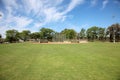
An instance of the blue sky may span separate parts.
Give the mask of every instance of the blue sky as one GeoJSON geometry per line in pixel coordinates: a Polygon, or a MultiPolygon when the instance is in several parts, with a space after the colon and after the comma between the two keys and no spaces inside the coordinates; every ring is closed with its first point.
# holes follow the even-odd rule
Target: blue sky
{"type": "Polygon", "coordinates": [[[83,28],[87,29],[90,27],[95,26],[107,28],[109,26],[114,23],[120,23],[120,0],[0,0],[0,15],[3,15],[1,16],[0,17],[0,35],[1,33],[4,38],[5,36],[5,31],[11,29],[15,29],[21,32],[23,30],[30,30],[31,32],[35,32],[40,30],[40,28],[45,27],[50,28],[54,30],[59,32],[65,28],[74,29],[78,32],[79,32],[81,28],[83,28]]]}

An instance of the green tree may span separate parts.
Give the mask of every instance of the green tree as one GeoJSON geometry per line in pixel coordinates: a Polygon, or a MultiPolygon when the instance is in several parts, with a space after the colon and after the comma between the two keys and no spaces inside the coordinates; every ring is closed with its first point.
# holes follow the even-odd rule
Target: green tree
{"type": "Polygon", "coordinates": [[[65,29],[62,31],[60,32],[66,36],[66,39],[75,39],[77,35],[75,34],[77,34],[75,30],[71,29],[65,29]]]}
{"type": "Polygon", "coordinates": [[[31,32],[28,30],[24,30],[20,33],[19,34],[19,38],[25,41],[26,41],[31,38],[30,37],[31,32]]]}
{"type": "Polygon", "coordinates": [[[85,30],[86,29],[82,28],[79,34],[80,38],[83,39],[85,38],[85,30]]]}
{"type": "Polygon", "coordinates": [[[51,29],[47,28],[41,28],[40,31],[40,37],[41,39],[45,39],[49,41],[52,41],[53,35],[53,34],[56,32],[51,29]]]}
{"type": "Polygon", "coordinates": [[[0,38],[2,38],[2,35],[0,33],[0,38]]]}
{"type": "Polygon", "coordinates": [[[40,38],[40,33],[39,32],[35,32],[30,34],[31,39],[35,39],[35,40],[40,38]]]}
{"type": "Polygon", "coordinates": [[[98,34],[99,40],[104,40],[105,36],[105,28],[99,28],[98,30],[98,34]]]}
{"type": "Polygon", "coordinates": [[[19,37],[19,32],[18,31],[13,29],[14,30],[7,30],[6,33],[6,40],[11,43],[14,42],[18,41],[19,39],[18,35],[19,37]]]}
{"type": "Polygon", "coordinates": [[[3,43],[2,39],[2,35],[0,33],[0,43],[3,43]]]}
{"type": "Polygon", "coordinates": [[[98,38],[99,28],[99,27],[94,26],[90,28],[89,28],[86,33],[87,33],[87,37],[89,41],[90,40],[95,41],[93,40],[98,38]]]}
{"type": "Polygon", "coordinates": [[[107,34],[111,35],[110,36],[110,42],[113,42],[114,40],[118,42],[119,40],[120,42],[120,24],[116,23],[118,24],[114,24],[108,27],[107,32],[107,34]]]}

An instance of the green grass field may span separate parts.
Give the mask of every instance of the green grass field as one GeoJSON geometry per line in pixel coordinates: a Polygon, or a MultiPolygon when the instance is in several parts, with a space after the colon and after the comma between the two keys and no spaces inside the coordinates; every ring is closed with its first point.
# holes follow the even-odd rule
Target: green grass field
{"type": "Polygon", "coordinates": [[[112,44],[114,43],[102,43],[98,42],[98,43],[75,44],[40,44],[24,43],[4,44],[0,45],[0,80],[120,80],[120,43],[112,44]]]}

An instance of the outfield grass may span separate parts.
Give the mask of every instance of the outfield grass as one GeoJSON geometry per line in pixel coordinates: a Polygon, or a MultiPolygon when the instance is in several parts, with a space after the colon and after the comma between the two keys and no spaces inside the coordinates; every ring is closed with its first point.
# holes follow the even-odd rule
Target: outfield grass
{"type": "Polygon", "coordinates": [[[77,44],[41,44],[23,43],[18,43],[14,44],[4,44],[0,45],[0,80],[120,80],[120,43],[116,44],[110,43],[97,43],[77,44]]]}

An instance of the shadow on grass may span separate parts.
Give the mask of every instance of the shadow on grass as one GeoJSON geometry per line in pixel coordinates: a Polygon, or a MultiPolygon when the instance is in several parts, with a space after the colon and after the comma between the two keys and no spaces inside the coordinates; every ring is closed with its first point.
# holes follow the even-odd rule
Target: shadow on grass
{"type": "Polygon", "coordinates": [[[8,80],[6,78],[0,75],[0,80],[8,80]]]}

